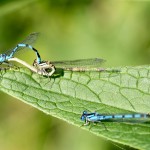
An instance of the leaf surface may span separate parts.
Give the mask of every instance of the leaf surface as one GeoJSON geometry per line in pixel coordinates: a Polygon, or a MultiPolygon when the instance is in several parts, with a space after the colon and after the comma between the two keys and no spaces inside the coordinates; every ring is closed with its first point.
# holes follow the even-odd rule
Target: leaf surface
{"type": "Polygon", "coordinates": [[[148,119],[135,121],[131,120],[117,121],[109,121],[101,123],[95,125],[91,124],[88,126],[81,126],[85,123],[80,120],[80,117],[83,111],[86,110],[90,112],[97,112],[101,114],[121,114],[141,112],[142,113],[148,113],[150,110],[150,66],[140,66],[138,67],[130,67],[118,68],[122,71],[118,72],[75,72],[67,71],[69,72],[64,72],[64,76],[56,78],[47,78],[31,72],[29,70],[22,68],[18,70],[13,70],[1,71],[0,86],[0,90],[42,111],[47,114],[51,115],[83,129],[88,130],[93,133],[97,135],[105,138],[112,141],[140,149],[149,149],[150,145],[150,123],[148,119]],[[107,130],[103,127],[105,126],[107,130]]]}

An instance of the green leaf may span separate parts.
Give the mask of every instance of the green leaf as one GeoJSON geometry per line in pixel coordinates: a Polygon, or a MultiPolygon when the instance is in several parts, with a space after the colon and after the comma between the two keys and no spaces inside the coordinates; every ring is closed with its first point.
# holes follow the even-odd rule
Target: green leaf
{"type": "Polygon", "coordinates": [[[118,68],[122,71],[118,72],[71,72],[69,71],[64,73],[64,76],[56,78],[47,78],[31,72],[30,70],[24,69],[15,70],[1,71],[0,86],[1,91],[5,92],[38,109],[45,113],[66,121],[71,124],[75,125],[83,129],[88,130],[93,133],[99,136],[104,137],[112,141],[140,149],[149,149],[150,145],[150,124],[147,122],[135,121],[123,121],[103,122],[103,124],[100,123],[96,125],[92,124],[88,126],[81,126],[85,123],[80,120],[80,117],[83,111],[86,110],[90,112],[97,112],[103,114],[134,113],[139,112],[144,113],[148,113],[150,110],[150,66],[140,66],[138,67],[130,67],[118,68]],[[106,130],[103,125],[108,129],[106,130]]]}

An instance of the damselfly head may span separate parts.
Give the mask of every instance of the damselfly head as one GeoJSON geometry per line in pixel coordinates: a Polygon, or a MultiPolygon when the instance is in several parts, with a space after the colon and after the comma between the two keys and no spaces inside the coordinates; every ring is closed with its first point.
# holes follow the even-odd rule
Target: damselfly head
{"type": "Polygon", "coordinates": [[[83,113],[81,117],[81,120],[84,121],[85,120],[88,113],[86,112],[88,111],[83,111],[83,113]]]}
{"type": "Polygon", "coordinates": [[[83,115],[87,115],[89,113],[87,111],[83,111],[83,115]]]}

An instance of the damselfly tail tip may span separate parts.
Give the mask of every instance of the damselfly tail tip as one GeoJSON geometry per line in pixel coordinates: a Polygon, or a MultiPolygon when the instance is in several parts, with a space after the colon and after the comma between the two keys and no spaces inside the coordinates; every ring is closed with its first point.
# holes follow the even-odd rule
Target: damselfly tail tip
{"type": "Polygon", "coordinates": [[[149,114],[148,112],[147,117],[150,118],[150,113],[149,114]]]}

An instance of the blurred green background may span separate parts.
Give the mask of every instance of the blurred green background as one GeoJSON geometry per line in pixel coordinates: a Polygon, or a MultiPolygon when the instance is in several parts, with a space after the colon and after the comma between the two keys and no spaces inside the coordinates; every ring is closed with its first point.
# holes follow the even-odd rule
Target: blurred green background
{"type": "MultiPolygon", "coordinates": [[[[106,67],[124,66],[128,65],[132,66],[149,64],[150,60],[150,2],[146,1],[104,0],[26,0],[22,1],[10,0],[0,0],[0,51],[2,54],[6,50],[15,46],[19,42],[23,40],[26,36],[32,32],[40,32],[41,34],[34,46],[39,50],[41,55],[44,60],[64,60],[101,57],[107,60],[106,67]]],[[[76,150],[100,150],[119,149],[108,141],[104,139],[102,139],[71,125],[47,115],[1,92],[0,95],[1,99],[0,112],[0,149],[7,150],[16,150],[20,149],[25,150],[69,150],[67,149],[76,150]]],[[[30,51],[19,54],[19,58],[23,59],[29,63],[32,63],[36,56],[30,51]]]]}

